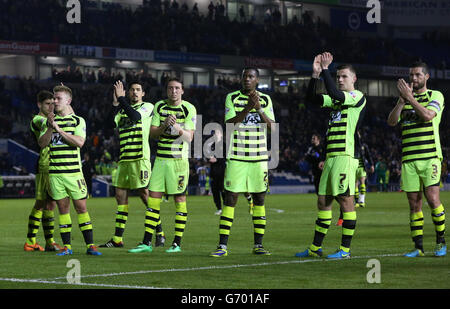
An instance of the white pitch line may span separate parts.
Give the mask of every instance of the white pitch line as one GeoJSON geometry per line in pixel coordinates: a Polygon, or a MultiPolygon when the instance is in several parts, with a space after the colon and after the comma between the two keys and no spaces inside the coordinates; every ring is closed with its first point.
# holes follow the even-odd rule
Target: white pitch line
{"type": "MultiPolygon", "coordinates": [[[[192,268],[170,269],[151,270],[147,270],[128,272],[121,272],[105,274],[97,274],[80,276],[80,278],[107,277],[129,275],[157,273],[178,272],[207,270],[226,269],[249,267],[269,266],[273,265],[294,264],[299,264],[311,262],[317,262],[338,261],[356,259],[361,259],[366,258],[368,259],[380,257],[387,257],[400,256],[404,254],[382,254],[384,255],[366,256],[355,256],[348,259],[319,259],[321,258],[285,261],[273,262],[269,262],[250,264],[237,264],[231,265],[213,266],[209,266],[192,268]]],[[[66,279],[66,277],[59,277],[48,280],[55,280],[66,279]]]]}
{"type": "Polygon", "coordinates": [[[105,284],[93,283],[71,283],[51,280],[35,279],[29,279],[9,278],[0,278],[0,281],[6,281],[22,283],[31,283],[52,284],[67,285],[84,286],[105,287],[118,288],[141,289],[162,289],[164,288],[152,287],[144,286],[122,285],[105,284]]]}
{"type": "Polygon", "coordinates": [[[267,209],[273,211],[274,211],[278,213],[284,213],[284,210],[280,209],[272,208],[267,209]]]}
{"type": "MultiPolygon", "coordinates": [[[[340,259],[322,259],[314,258],[316,259],[293,260],[289,261],[269,262],[250,264],[240,264],[217,266],[210,266],[191,268],[172,269],[150,270],[104,274],[99,274],[80,276],[80,278],[107,277],[129,275],[139,274],[158,273],[172,272],[195,271],[221,269],[227,269],[247,267],[269,266],[273,265],[294,264],[299,264],[313,262],[320,262],[343,261],[340,259]]],[[[167,289],[165,288],[143,286],[123,285],[92,283],[72,283],[57,281],[56,280],[66,279],[66,277],[58,277],[51,279],[31,279],[9,278],[0,278],[0,281],[6,281],[22,283],[31,283],[52,284],[67,285],[100,287],[121,288],[138,289],[167,289]]],[[[384,257],[389,257],[400,256],[404,254],[382,254],[384,255],[366,256],[354,256],[350,259],[357,259],[384,257]]],[[[351,260],[349,259],[343,259],[346,260],[351,260]]]]}

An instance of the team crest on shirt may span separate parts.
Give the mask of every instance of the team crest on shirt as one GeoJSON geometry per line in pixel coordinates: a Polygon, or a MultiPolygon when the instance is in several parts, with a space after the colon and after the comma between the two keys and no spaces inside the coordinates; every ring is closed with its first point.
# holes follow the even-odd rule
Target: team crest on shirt
{"type": "Polygon", "coordinates": [[[256,113],[248,113],[244,121],[243,122],[244,125],[255,125],[260,123],[261,121],[260,115],[256,113]]]}
{"type": "Polygon", "coordinates": [[[333,122],[340,121],[341,119],[341,115],[342,117],[341,111],[334,111],[332,112],[331,113],[331,122],[333,122]]]}
{"type": "Polygon", "coordinates": [[[118,127],[121,128],[127,128],[131,127],[135,125],[131,120],[131,119],[127,117],[123,117],[119,120],[118,127]]]}
{"type": "Polygon", "coordinates": [[[402,121],[405,125],[406,124],[417,122],[421,119],[419,117],[416,113],[414,109],[410,110],[406,110],[402,111],[401,116],[402,121]]]}

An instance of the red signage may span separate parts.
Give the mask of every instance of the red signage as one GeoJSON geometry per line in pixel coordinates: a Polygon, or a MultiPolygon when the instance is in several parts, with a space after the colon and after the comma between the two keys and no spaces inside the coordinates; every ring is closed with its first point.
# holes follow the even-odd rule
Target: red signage
{"type": "Polygon", "coordinates": [[[280,59],[264,58],[246,57],[244,60],[245,66],[252,66],[258,68],[268,69],[289,70],[294,70],[294,61],[291,59],[280,59]]]}
{"type": "Polygon", "coordinates": [[[50,43],[40,43],[30,42],[8,41],[0,41],[0,52],[18,54],[16,53],[33,54],[56,55],[58,54],[58,44],[50,43]]]}

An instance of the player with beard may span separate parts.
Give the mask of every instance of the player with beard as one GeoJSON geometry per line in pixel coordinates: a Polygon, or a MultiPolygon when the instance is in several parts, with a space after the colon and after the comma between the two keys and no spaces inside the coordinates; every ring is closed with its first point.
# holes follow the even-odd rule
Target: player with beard
{"type": "Polygon", "coordinates": [[[439,127],[444,107],[444,97],[440,91],[428,89],[427,84],[430,76],[427,65],[421,61],[411,65],[409,73],[410,85],[404,79],[399,79],[397,85],[400,96],[396,105],[388,116],[388,124],[394,126],[400,123],[402,132],[402,156],[401,189],[406,192],[410,208],[410,224],[411,236],[415,246],[414,250],[404,255],[408,257],[417,257],[424,256],[423,237],[424,216],[422,210],[423,198],[422,189],[430,208],[436,234],[436,245],[434,251],[434,256],[445,256],[447,251],[444,237],[445,229],[445,211],[440,199],[440,184],[442,153],[439,134],[439,127]]]}

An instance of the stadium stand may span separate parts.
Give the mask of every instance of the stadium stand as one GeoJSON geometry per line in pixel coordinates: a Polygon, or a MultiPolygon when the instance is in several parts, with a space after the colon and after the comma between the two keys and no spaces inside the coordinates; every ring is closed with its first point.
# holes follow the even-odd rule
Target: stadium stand
{"type": "MultiPolygon", "coordinates": [[[[313,18],[306,12],[302,17],[283,24],[275,14],[267,17],[262,22],[253,19],[229,18],[218,4],[210,9],[208,14],[200,14],[197,9],[163,3],[158,0],[144,1],[144,5],[133,10],[115,3],[102,3],[101,8],[97,1],[82,1],[84,22],[71,28],[65,20],[66,9],[62,2],[49,0],[28,0],[26,6],[21,6],[22,1],[0,1],[0,17],[2,24],[0,31],[0,39],[7,40],[133,48],[138,49],[192,52],[260,57],[310,59],[326,47],[342,62],[363,63],[374,65],[406,66],[420,54],[426,60],[431,59],[430,64],[445,70],[449,35],[443,30],[425,32],[422,39],[437,48],[423,50],[414,39],[390,39],[371,37],[348,36],[348,32],[334,28],[317,18],[313,18]]],[[[111,104],[111,84],[117,80],[129,81],[138,78],[144,83],[147,101],[154,102],[162,97],[164,80],[158,80],[150,74],[144,72],[128,71],[125,75],[107,70],[97,72],[82,72],[70,66],[62,70],[53,70],[50,80],[39,80],[4,76],[0,78],[0,139],[11,139],[37,152],[35,141],[27,129],[32,113],[36,111],[34,95],[41,89],[51,89],[56,83],[64,82],[74,90],[74,110],[87,121],[88,138],[83,150],[89,152],[96,165],[98,174],[111,174],[117,159],[118,145],[113,131],[104,127],[106,112],[111,104]]],[[[311,171],[303,159],[313,131],[324,135],[326,130],[326,115],[318,112],[318,108],[305,101],[304,93],[282,93],[274,89],[267,89],[273,98],[276,119],[280,122],[280,162],[271,176],[272,184],[284,184],[311,183],[311,171]]],[[[388,162],[393,190],[399,182],[399,136],[398,131],[387,128],[386,117],[393,104],[393,97],[369,97],[368,112],[361,131],[376,161],[381,160],[388,162]]],[[[205,122],[223,122],[223,104],[226,93],[239,87],[238,81],[219,78],[216,87],[193,87],[186,89],[185,97],[197,107],[205,122]]],[[[0,174],[5,176],[18,175],[25,172],[6,153],[0,156],[0,174]]],[[[444,168],[448,165],[450,139],[449,110],[445,109],[441,129],[441,137],[445,155],[444,168]]],[[[203,164],[203,159],[192,159],[191,186],[197,186],[196,167],[203,164]]],[[[7,182],[2,190],[19,191],[26,186],[7,182]]],[[[375,184],[376,174],[369,177],[369,183],[375,184]]],[[[448,180],[446,167],[442,179],[448,180]]],[[[448,90],[443,89],[444,96],[448,97],[448,90]]]]}

